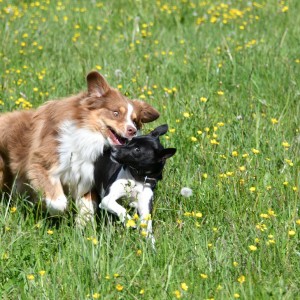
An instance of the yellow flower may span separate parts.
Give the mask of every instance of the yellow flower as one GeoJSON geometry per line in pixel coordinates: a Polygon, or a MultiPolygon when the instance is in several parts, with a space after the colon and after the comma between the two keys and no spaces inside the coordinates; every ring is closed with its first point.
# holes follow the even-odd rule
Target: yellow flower
{"type": "Polygon", "coordinates": [[[199,212],[194,215],[198,218],[201,218],[203,216],[201,212],[199,212]]]}
{"type": "Polygon", "coordinates": [[[244,275],[240,275],[242,276],[238,277],[237,281],[242,284],[246,281],[246,279],[244,275]]]}
{"type": "Polygon", "coordinates": [[[208,275],[206,274],[201,273],[200,276],[202,279],[207,279],[208,277],[208,275]]]}
{"type": "Polygon", "coordinates": [[[140,250],[137,250],[136,255],[139,256],[142,254],[142,250],[138,249],[140,250]]]}
{"type": "Polygon", "coordinates": [[[34,278],[35,278],[33,274],[28,274],[27,277],[28,280],[34,280],[34,278]]]}
{"type": "Polygon", "coordinates": [[[182,290],[187,291],[188,289],[188,288],[187,284],[183,282],[182,284],[181,282],[181,286],[182,290]]]}
{"type": "Polygon", "coordinates": [[[234,295],[234,298],[240,298],[240,295],[238,293],[234,293],[233,297],[234,295]]]}
{"type": "Polygon", "coordinates": [[[143,295],[145,292],[144,288],[143,290],[142,288],[139,293],[141,295],[143,295]]]}
{"type": "Polygon", "coordinates": [[[93,238],[92,241],[93,244],[96,245],[98,244],[98,240],[95,238],[93,238]]]}
{"type": "Polygon", "coordinates": [[[202,97],[201,96],[200,101],[204,103],[207,102],[207,98],[206,97],[202,97]]]}
{"type": "Polygon", "coordinates": [[[183,115],[185,118],[189,118],[190,116],[191,115],[187,112],[184,112],[183,115]]]}
{"type": "Polygon", "coordinates": [[[278,120],[275,118],[271,118],[272,125],[273,124],[278,124],[278,120]]]}
{"type": "Polygon", "coordinates": [[[250,187],[249,190],[251,192],[255,192],[256,190],[256,188],[254,187],[250,187]]]}
{"type": "Polygon", "coordinates": [[[246,158],[250,155],[248,153],[244,153],[242,156],[244,158],[246,158]]]}
{"type": "Polygon", "coordinates": [[[292,230],[289,230],[288,233],[288,235],[292,237],[293,236],[295,236],[296,232],[297,231],[292,230]]]}
{"type": "Polygon", "coordinates": [[[232,153],[231,153],[233,157],[237,157],[238,156],[238,152],[236,151],[232,151],[232,153]]]}
{"type": "Polygon", "coordinates": [[[42,271],[39,271],[40,276],[44,276],[46,272],[45,270],[40,270],[42,271]]]}
{"type": "Polygon", "coordinates": [[[16,207],[12,207],[10,210],[11,213],[15,213],[17,210],[17,208],[16,207]]]}
{"type": "Polygon", "coordinates": [[[246,168],[245,166],[241,166],[240,168],[239,166],[239,170],[243,172],[244,170],[245,172],[246,168]]]}
{"type": "Polygon", "coordinates": [[[224,94],[224,92],[220,90],[216,93],[220,96],[223,96],[224,94]]]}
{"type": "Polygon", "coordinates": [[[234,261],[233,264],[234,267],[237,267],[239,265],[238,262],[234,261]]]}
{"type": "Polygon", "coordinates": [[[193,136],[191,138],[192,143],[193,142],[197,142],[197,138],[193,136]]]}
{"type": "Polygon", "coordinates": [[[117,291],[122,291],[124,288],[121,284],[117,284],[116,287],[117,291]]]}
{"type": "Polygon", "coordinates": [[[205,180],[206,179],[208,178],[208,174],[207,173],[203,173],[202,176],[205,180]]]}
{"type": "Polygon", "coordinates": [[[257,249],[258,248],[254,245],[250,245],[249,248],[251,251],[256,251],[257,249]]]}
{"type": "Polygon", "coordinates": [[[210,143],[213,145],[219,145],[219,143],[216,139],[212,139],[211,141],[210,139],[210,143]]]}
{"type": "Polygon", "coordinates": [[[99,299],[100,298],[100,294],[98,293],[94,293],[92,296],[93,299],[99,299]]]}
{"type": "Polygon", "coordinates": [[[283,13],[287,12],[289,8],[287,7],[289,6],[283,6],[281,10],[283,13]]]}
{"type": "Polygon", "coordinates": [[[113,274],[114,278],[118,278],[120,275],[117,273],[115,273],[113,274]]]}
{"type": "Polygon", "coordinates": [[[300,219],[297,219],[296,222],[297,225],[300,225],[300,219]]]}
{"type": "Polygon", "coordinates": [[[285,142],[282,142],[282,146],[287,149],[291,146],[290,145],[287,141],[283,141],[285,142]]]}
{"type": "Polygon", "coordinates": [[[51,235],[55,232],[54,231],[49,229],[47,232],[47,234],[51,235]]]}
{"type": "Polygon", "coordinates": [[[174,296],[178,299],[182,298],[181,297],[181,294],[179,290],[175,290],[174,292],[174,296]]]}
{"type": "Polygon", "coordinates": [[[129,219],[126,224],[127,229],[128,228],[133,227],[131,228],[136,227],[136,223],[133,219],[129,219]]]}
{"type": "Polygon", "coordinates": [[[260,152],[260,151],[254,148],[252,148],[251,151],[255,154],[259,154],[260,152]]]}

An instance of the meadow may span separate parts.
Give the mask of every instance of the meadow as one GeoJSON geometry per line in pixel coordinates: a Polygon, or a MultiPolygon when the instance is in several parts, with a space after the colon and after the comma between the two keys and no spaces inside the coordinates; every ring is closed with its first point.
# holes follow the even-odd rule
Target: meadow
{"type": "Polygon", "coordinates": [[[0,113],[13,110],[34,108],[51,99],[61,98],[86,89],[85,76],[91,70],[97,70],[105,76],[110,84],[131,98],[137,98],[148,102],[162,113],[158,120],[145,126],[144,133],[163,123],[169,124],[169,133],[161,139],[164,145],[177,148],[177,154],[167,162],[163,178],[156,191],[153,216],[156,251],[152,249],[139,230],[109,222],[104,218],[97,219],[97,229],[89,225],[83,232],[72,225],[73,214],[65,214],[58,225],[49,218],[36,212],[22,195],[10,195],[9,201],[2,199],[0,206],[0,299],[184,299],[300,299],[300,216],[299,212],[300,126],[300,2],[296,0],[219,1],[185,0],[130,1],[120,0],[104,1],[64,0],[58,1],[46,0],[34,1],[0,0],[0,113]]]}

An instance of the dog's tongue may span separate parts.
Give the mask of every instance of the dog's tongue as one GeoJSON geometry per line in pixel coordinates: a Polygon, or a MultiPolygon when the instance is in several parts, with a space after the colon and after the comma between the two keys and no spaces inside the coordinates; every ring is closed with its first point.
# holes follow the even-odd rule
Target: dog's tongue
{"type": "Polygon", "coordinates": [[[111,138],[114,144],[119,145],[124,145],[126,143],[127,139],[122,137],[111,130],[111,138]]]}

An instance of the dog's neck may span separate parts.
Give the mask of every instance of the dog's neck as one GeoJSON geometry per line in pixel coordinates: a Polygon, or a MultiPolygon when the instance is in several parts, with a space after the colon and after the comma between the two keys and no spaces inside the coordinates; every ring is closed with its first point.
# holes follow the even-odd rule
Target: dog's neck
{"type": "Polygon", "coordinates": [[[162,179],[162,175],[163,165],[162,163],[155,165],[155,167],[150,170],[142,169],[137,169],[133,167],[124,165],[123,168],[128,170],[136,181],[141,182],[145,184],[149,184],[151,188],[151,189],[155,189],[157,182],[162,179]]]}

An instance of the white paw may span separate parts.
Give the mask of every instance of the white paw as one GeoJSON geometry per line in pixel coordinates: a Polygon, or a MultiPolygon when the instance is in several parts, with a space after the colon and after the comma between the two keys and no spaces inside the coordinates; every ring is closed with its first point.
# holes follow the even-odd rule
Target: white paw
{"type": "Polygon", "coordinates": [[[52,216],[56,215],[60,215],[64,213],[66,211],[67,207],[67,198],[63,195],[56,199],[52,199],[46,198],[45,201],[47,209],[47,210],[52,216]]]}

